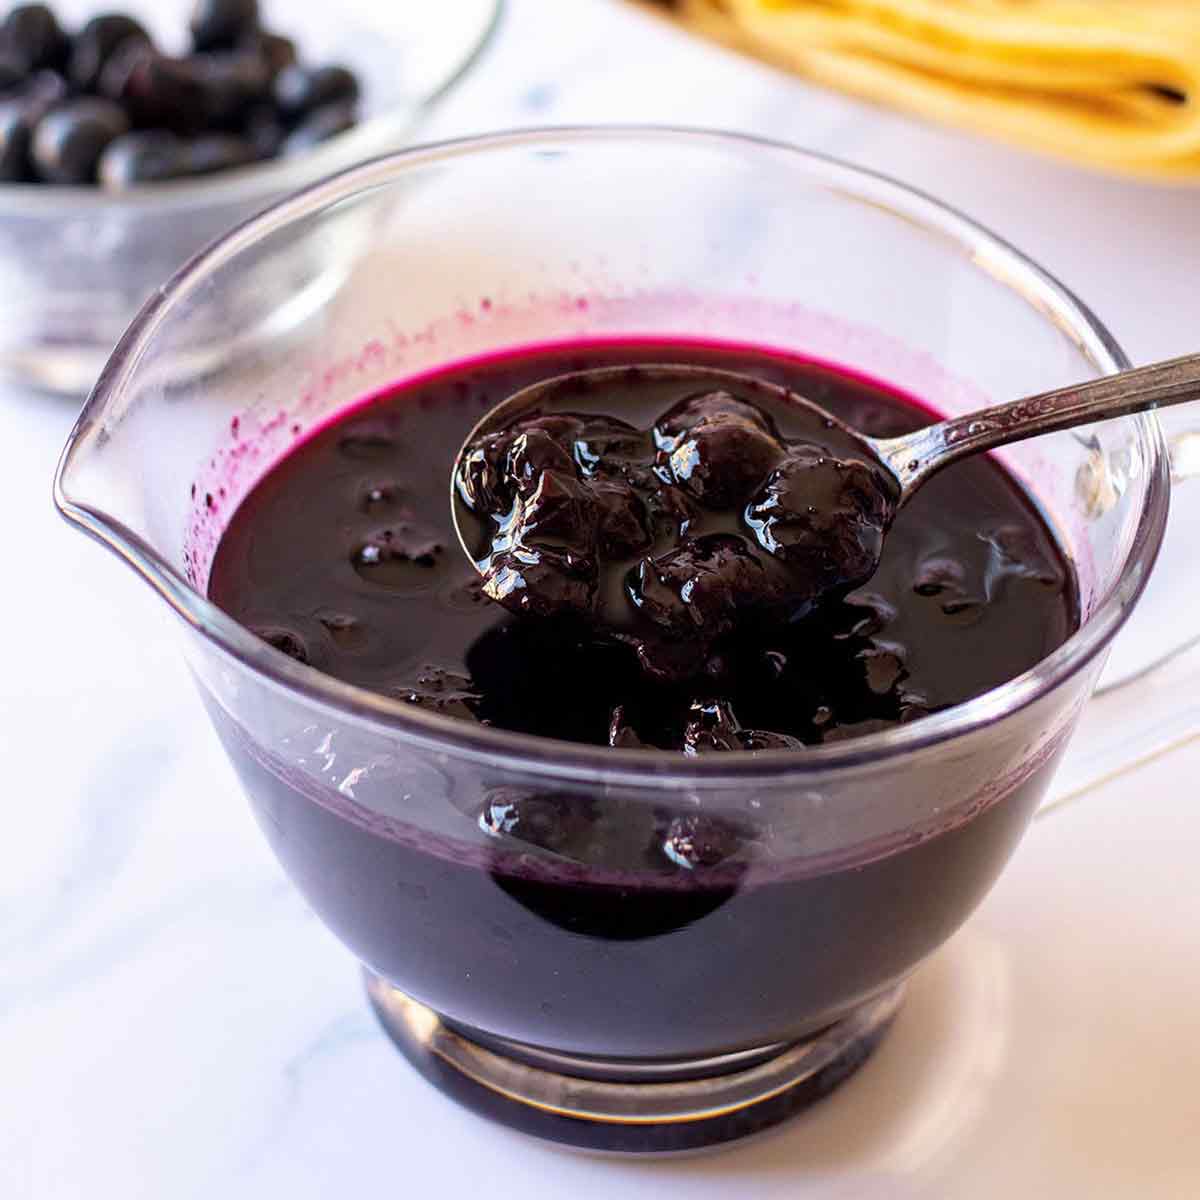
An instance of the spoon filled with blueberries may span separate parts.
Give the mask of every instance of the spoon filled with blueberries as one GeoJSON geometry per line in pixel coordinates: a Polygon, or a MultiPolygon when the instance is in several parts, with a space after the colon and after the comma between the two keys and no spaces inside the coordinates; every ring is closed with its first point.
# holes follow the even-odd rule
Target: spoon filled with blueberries
{"type": "Polygon", "coordinates": [[[262,26],[257,0],[196,0],[188,28],[189,53],[175,56],[160,50],[139,20],[123,13],[101,13],[76,30],[67,30],[47,4],[23,4],[12,8],[0,23],[0,182],[101,186],[113,192],[171,179],[202,175],[302,152],[356,125],[360,86],[356,75],[342,64],[302,64],[294,41],[262,26]]]}
{"type": "Polygon", "coordinates": [[[606,367],[561,375],[520,390],[494,407],[468,435],[453,465],[451,499],[456,534],[481,576],[484,594],[515,613],[585,619],[634,649],[649,676],[675,678],[743,620],[801,619],[826,599],[841,598],[874,575],[894,515],[930,477],[958,459],[1043,433],[1200,398],[1200,354],[1128,371],[950,419],[895,438],[867,438],[794,391],[741,373],[682,364],[606,367]]]}

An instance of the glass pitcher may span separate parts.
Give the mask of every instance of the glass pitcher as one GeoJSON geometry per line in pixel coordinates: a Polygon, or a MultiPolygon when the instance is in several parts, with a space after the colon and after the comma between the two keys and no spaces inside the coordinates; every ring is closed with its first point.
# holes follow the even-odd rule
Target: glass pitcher
{"type": "Polygon", "coordinates": [[[798,351],[892,382],[948,415],[1112,372],[1128,364],[1103,326],[1055,280],[985,230],[930,198],[873,174],[771,142],[698,131],[583,129],[494,135],[380,158],[318,185],[240,226],[187,265],[145,308],[106,366],[62,457],[55,494],[63,515],[125,559],[178,615],[190,668],[267,838],[310,904],[364,964],[371,1000],[394,1041],[433,1082],[491,1117],[559,1142],[624,1151],[681,1150],[719,1142],[768,1126],[828,1091],[865,1059],[896,1012],[907,976],[964,921],[995,879],[1040,802],[1118,631],[1145,586],[1168,515],[1169,463],[1156,420],[1128,418],[1016,445],[999,456],[1036,500],[1077,573],[1081,628],[1038,666],[977,699],[896,729],[822,747],[691,760],[671,752],[595,749],[461,723],[327,677],[262,642],[205,598],[213,551],[237,503],[294,444],[366,395],[447,364],[511,347],[589,338],[694,337],[798,351]],[[505,789],[636,822],[709,814],[730,822],[756,850],[700,873],[649,876],[637,862],[598,864],[500,844],[479,823],[480,806],[505,789]],[[278,282],[339,259],[338,286],[317,303],[293,304],[278,282]],[[224,328],[222,354],[212,354],[213,327],[224,328]]]}

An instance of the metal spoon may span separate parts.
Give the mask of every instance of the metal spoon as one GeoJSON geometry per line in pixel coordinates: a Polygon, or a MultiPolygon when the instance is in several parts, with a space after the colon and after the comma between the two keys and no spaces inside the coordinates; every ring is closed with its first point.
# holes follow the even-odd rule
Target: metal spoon
{"type": "MultiPolygon", "coordinates": [[[[959,459],[1034,436],[1092,422],[1200,399],[1200,353],[1058,389],[940,422],[897,437],[873,438],[859,433],[817,405],[790,390],[747,375],[705,367],[678,365],[652,365],[636,367],[640,395],[648,384],[674,400],[702,391],[723,388],[744,399],[765,401],[777,411],[786,411],[802,424],[836,434],[842,457],[848,444],[853,455],[877,466],[893,479],[897,488],[896,509],[908,501],[930,477],[959,459]]],[[[551,378],[518,391],[493,408],[470,432],[457,456],[451,478],[453,521],[460,544],[482,574],[487,560],[477,558],[479,527],[457,486],[460,464],[471,446],[486,435],[506,430],[523,417],[588,410],[620,416],[620,386],[629,380],[631,367],[605,367],[551,378]]]]}

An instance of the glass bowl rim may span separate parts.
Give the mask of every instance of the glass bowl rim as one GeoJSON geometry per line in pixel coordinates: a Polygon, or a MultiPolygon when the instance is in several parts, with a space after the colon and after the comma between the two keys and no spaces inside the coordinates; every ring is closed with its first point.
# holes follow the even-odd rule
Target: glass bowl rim
{"type": "Polygon", "coordinates": [[[410,107],[390,107],[295,158],[278,158],[197,177],[165,181],[112,193],[97,186],[15,182],[0,183],[0,221],[7,217],[38,217],[52,221],[103,214],[177,213],[213,205],[224,206],[277,200],[378,154],[398,142],[470,72],[496,38],[507,0],[490,0],[490,12],[469,50],[432,92],[422,95],[410,107]]]}
{"type": "Polygon", "coordinates": [[[1060,647],[1019,676],[973,699],[905,725],[829,745],[690,758],[677,751],[609,748],[500,730],[437,714],[329,676],[274,649],[209,601],[133,529],[70,494],[71,471],[88,434],[123,390],[165,317],[200,281],[263,237],[352,195],[387,185],[408,171],[487,153],[625,143],[647,149],[664,143],[778,157],[805,170],[819,186],[883,205],[889,213],[939,234],[966,252],[974,265],[991,264],[993,275],[1068,334],[1103,374],[1129,368],[1129,360],[1099,319],[1055,277],[976,221],[922,191],[880,173],[777,140],[740,133],[665,125],[587,125],[515,129],[418,146],[369,160],[300,191],[234,227],[188,261],[148,300],[114,349],[63,448],[54,479],[53,499],[62,516],[114,552],[143,577],[211,648],[282,692],[439,752],[532,773],[636,786],[667,778],[713,786],[755,779],[797,779],[849,768],[885,767],[894,758],[967,734],[1033,704],[1083,668],[1110,643],[1144,588],[1165,531],[1170,489],[1168,456],[1161,428],[1152,414],[1121,419],[1134,422],[1147,470],[1147,493],[1119,578],[1093,612],[1060,647]]]}

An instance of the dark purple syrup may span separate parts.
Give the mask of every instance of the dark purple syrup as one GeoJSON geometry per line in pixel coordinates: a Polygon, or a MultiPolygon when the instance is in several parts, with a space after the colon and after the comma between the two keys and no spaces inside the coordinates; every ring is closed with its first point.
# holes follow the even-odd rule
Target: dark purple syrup
{"type": "MultiPolygon", "coordinates": [[[[541,378],[609,364],[682,362],[755,374],[798,391],[871,436],[897,435],[932,419],[909,400],[853,375],[744,348],[638,343],[535,350],[453,368],[365,404],[312,436],[260,482],[238,509],[219,544],[209,584],[212,598],[242,623],[323,672],[471,723],[600,745],[673,747],[692,754],[813,745],[890,727],[974,697],[1031,667],[1064,641],[1077,623],[1072,576],[1050,532],[1020,487],[990,458],[964,460],[930,482],[895,518],[874,577],[845,596],[788,620],[754,621],[707,645],[694,670],[666,678],[648,674],[633,648],[576,619],[512,615],[488,599],[451,530],[449,472],[463,438],[491,403],[541,378]]],[[[683,792],[628,796],[588,784],[535,788],[483,763],[441,766],[397,746],[399,779],[380,818],[274,748],[255,744],[214,704],[214,718],[273,846],[316,910],[371,968],[456,1022],[512,1039],[581,1054],[666,1057],[705,1054],[803,1036],[904,974],[950,934],[988,888],[1023,829],[1053,769],[1053,753],[1008,779],[1005,755],[976,782],[986,794],[972,817],[910,845],[889,845],[862,860],[802,866],[807,832],[786,825],[727,795],[713,812],[683,792]]],[[[913,802],[897,776],[896,802],[913,802]]]]}

